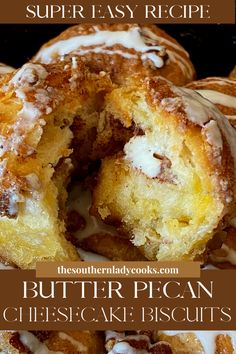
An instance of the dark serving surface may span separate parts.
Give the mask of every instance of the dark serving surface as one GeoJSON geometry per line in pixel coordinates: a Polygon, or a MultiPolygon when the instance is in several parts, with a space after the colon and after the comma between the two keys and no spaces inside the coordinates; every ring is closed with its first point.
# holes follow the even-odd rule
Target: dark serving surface
{"type": "MultiPolygon", "coordinates": [[[[236,25],[162,25],[161,27],[180,42],[189,53],[197,71],[198,78],[202,78],[208,76],[227,76],[236,64],[236,25]]],[[[20,66],[33,56],[41,45],[58,34],[69,26],[67,25],[45,25],[0,25],[0,61],[12,66],[16,67],[20,66]]]]}

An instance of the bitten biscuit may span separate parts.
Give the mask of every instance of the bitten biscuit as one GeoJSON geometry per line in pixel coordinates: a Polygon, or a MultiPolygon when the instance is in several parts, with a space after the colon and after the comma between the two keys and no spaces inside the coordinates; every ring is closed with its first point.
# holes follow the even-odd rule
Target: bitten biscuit
{"type": "Polygon", "coordinates": [[[75,58],[68,58],[68,60],[60,63],[45,65],[29,63],[14,73],[4,76],[0,84],[0,144],[0,259],[21,268],[29,268],[34,267],[37,261],[64,260],[79,260],[76,249],[65,239],[64,207],[67,197],[66,188],[72,168],[70,157],[73,134],[71,129],[74,119],[82,116],[94,109],[96,100],[102,98],[102,93],[112,86],[108,77],[90,73],[83,63],[79,63],[75,58]]]}
{"type": "MultiPolygon", "coordinates": [[[[147,79],[141,84],[115,89],[106,99],[106,121],[119,120],[125,127],[133,132],[131,137],[120,152],[104,159],[98,177],[98,182],[93,195],[93,212],[106,221],[112,223],[120,223],[129,235],[133,243],[141,249],[147,258],[155,260],[182,260],[193,259],[202,254],[208,241],[235,213],[235,156],[236,132],[216,107],[191,90],[178,88],[161,78],[147,79]]],[[[108,128],[104,124],[104,133],[108,128]]]]}

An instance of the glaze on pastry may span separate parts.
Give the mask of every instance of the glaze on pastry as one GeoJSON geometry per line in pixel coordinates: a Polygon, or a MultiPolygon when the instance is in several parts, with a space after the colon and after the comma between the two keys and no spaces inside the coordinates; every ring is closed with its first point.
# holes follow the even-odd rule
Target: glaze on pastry
{"type": "Polygon", "coordinates": [[[15,70],[14,68],[3,63],[0,63],[0,78],[1,76],[14,71],[15,70]]]}
{"type": "Polygon", "coordinates": [[[233,354],[236,347],[236,331],[194,331],[190,332],[186,331],[144,331],[128,332],[106,331],[106,347],[108,354],[140,354],[140,350],[142,354],[191,354],[233,354]]]}
{"type": "Polygon", "coordinates": [[[158,331],[158,339],[169,343],[172,349],[173,354],[225,354],[234,354],[236,347],[236,331],[177,331],[158,331]]]}
{"type": "Polygon", "coordinates": [[[207,99],[216,105],[221,112],[229,119],[232,125],[236,125],[236,81],[231,79],[219,77],[210,77],[205,79],[192,82],[186,86],[193,89],[207,99]]]}
{"type": "Polygon", "coordinates": [[[104,340],[102,332],[82,331],[30,331],[0,331],[0,353],[15,354],[105,354],[104,345],[104,340]]]}
{"type": "Polygon", "coordinates": [[[65,239],[64,207],[67,196],[66,187],[72,167],[70,157],[73,134],[70,128],[75,117],[86,115],[86,111],[94,110],[94,101],[101,98],[103,92],[110,88],[110,81],[108,77],[89,73],[83,64],[72,58],[68,58],[68,61],[45,65],[29,63],[13,74],[5,75],[0,83],[0,114],[2,118],[0,124],[1,145],[0,158],[0,258],[21,268],[29,268],[34,267],[36,261],[48,260],[78,260],[77,250],[65,239]]]}
{"type": "Polygon", "coordinates": [[[179,43],[163,31],[154,25],[120,24],[81,24],[67,29],[57,37],[45,44],[43,46],[36,55],[33,60],[39,61],[43,63],[49,63],[57,61],[66,55],[71,53],[79,56],[85,61],[88,66],[97,72],[104,71],[108,72],[114,82],[121,84],[125,82],[134,75],[145,76],[161,75],[178,85],[183,85],[193,80],[195,75],[195,71],[187,53],[179,43]]]}
{"type": "MultiPolygon", "coordinates": [[[[109,223],[120,223],[131,238],[134,244],[142,249],[147,258],[155,260],[176,260],[193,259],[204,251],[207,242],[220,227],[224,220],[232,218],[235,213],[235,189],[236,133],[226,118],[220,113],[216,107],[193,91],[185,88],[178,88],[161,78],[145,80],[142,85],[119,88],[108,94],[106,104],[106,120],[119,119],[125,127],[132,130],[132,136],[126,143],[122,151],[103,160],[93,196],[93,212],[109,223]]],[[[106,135],[109,126],[103,125],[106,135]]]]}

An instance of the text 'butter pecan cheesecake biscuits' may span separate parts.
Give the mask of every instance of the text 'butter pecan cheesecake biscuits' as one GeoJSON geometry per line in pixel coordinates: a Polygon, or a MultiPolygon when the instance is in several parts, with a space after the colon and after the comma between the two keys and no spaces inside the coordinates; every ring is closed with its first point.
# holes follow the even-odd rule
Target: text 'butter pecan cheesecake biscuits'
{"type": "Polygon", "coordinates": [[[84,115],[87,110],[94,109],[94,102],[97,98],[101,99],[101,93],[110,88],[110,80],[105,76],[101,77],[88,71],[82,64],[68,57],[68,61],[45,65],[29,63],[23,66],[20,70],[5,76],[0,83],[0,133],[1,137],[0,164],[0,258],[21,268],[29,268],[34,267],[36,261],[48,260],[78,260],[76,249],[65,239],[64,210],[66,198],[66,187],[72,166],[70,158],[71,152],[70,148],[73,135],[70,128],[75,117],[80,117],[81,111],[84,115]]]}
{"type": "Polygon", "coordinates": [[[231,124],[236,126],[236,81],[228,78],[218,77],[210,77],[205,79],[194,81],[188,84],[187,87],[193,89],[205,98],[207,99],[217,106],[220,111],[228,118],[231,124]]]}
{"type": "Polygon", "coordinates": [[[195,71],[187,53],[179,43],[162,30],[154,25],[120,24],[82,24],[68,28],[58,36],[47,43],[42,47],[33,59],[43,63],[49,63],[57,61],[61,58],[71,53],[81,57],[89,67],[98,72],[102,70],[108,72],[115,83],[121,84],[129,80],[132,76],[137,75],[143,77],[148,76],[159,75],[163,76],[178,85],[183,85],[193,80],[195,76],[195,71]]]}
{"type": "Polygon", "coordinates": [[[104,341],[104,337],[102,333],[89,331],[45,331],[0,331],[0,352],[10,354],[105,354],[104,341]]]}
{"type": "Polygon", "coordinates": [[[111,120],[119,119],[128,130],[132,127],[133,135],[126,143],[122,151],[103,160],[93,196],[93,212],[108,222],[120,223],[132,239],[133,243],[142,249],[147,259],[176,260],[193,259],[204,251],[207,242],[217,230],[235,214],[235,185],[236,133],[228,121],[215,106],[193,91],[185,88],[178,88],[161,78],[145,79],[143,84],[115,89],[107,96],[106,107],[106,116],[111,120]]]}
{"type": "Polygon", "coordinates": [[[155,354],[230,354],[235,353],[236,345],[236,331],[190,331],[192,332],[184,331],[131,331],[124,332],[110,331],[106,331],[106,344],[105,346],[108,354],[140,354],[138,353],[147,354],[151,353],[155,354]]]}

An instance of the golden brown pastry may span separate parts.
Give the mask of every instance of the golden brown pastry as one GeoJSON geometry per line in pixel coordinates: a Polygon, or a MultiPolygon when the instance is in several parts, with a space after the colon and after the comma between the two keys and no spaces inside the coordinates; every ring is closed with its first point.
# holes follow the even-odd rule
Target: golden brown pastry
{"type": "Polygon", "coordinates": [[[233,354],[235,349],[236,331],[194,331],[190,332],[186,331],[138,331],[128,332],[106,331],[106,349],[109,354],[140,354],[138,353],[147,354],[151,353],[154,354],[233,354]]]}
{"type": "MultiPolygon", "coordinates": [[[[135,245],[139,247],[147,258],[155,260],[182,260],[193,259],[204,251],[206,244],[213,234],[235,215],[235,156],[236,133],[226,118],[209,102],[193,91],[185,88],[178,88],[161,78],[145,79],[142,84],[115,89],[107,96],[105,122],[112,120],[119,120],[126,128],[131,130],[132,135],[119,153],[105,158],[102,163],[93,197],[93,212],[109,223],[120,224],[129,235],[135,245]]],[[[109,134],[109,124],[104,124],[104,133],[109,134]]]]}
{"type": "Polygon", "coordinates": [[[193,89],[207,99],[216,105],[221,112],[229,119],[232,125],[236,125],[236,81],[231,79],[220,77],[210,77],[205,79],[193,82],[187,85],[187,87],[193,89]]]}
{"type": "Polygon", "coordinates": [[[104,339],[103,334],[99,332],[83,331],[27,331],[0,331],[0,347],[1,353],[14,354],[105,354],[104,343],[104,339]]]}
{"type": "Polygon", "coordinates": [[[43,63],[49,63],[57,61],[62,57],[70,53],[74,55],[79,56],[85,61],[88,66],[97,72],[104,71],[110,73],[112,80],[117,83],[121,84],[125,82],[135,75],[143,77],[148,76],[159,75],[163,76],[178,85],[183,85],[193,80],[195,76],[195,71],[187,53],[179,43],[162,30],[154,25],[120,24],[82,24],[69,28],[43,46],[36,55],[33,60],[39,61],[43,63]]]}
{"type": "Polygon", "coordinates": [[[14,68],[3,63],[0,63],[0,77],[6,74],[14,71],[15,70],[14,68]]]}
{"type": "Polygon", "coordinates": [[[91,216],[90,209],[92,204],[91,195],[92,183],[87,181],[86,184],[75,185],[70,192],[70,196],[68,204],[68,209],[69,209],[67,221],[67,228],[71,241],[77,246],[82,260],[97,261],[107,261],[111,260],[118,261],[139,261],[146,260],[138,248],[133,245],[128,238],[124,235],[115,227],[110,226],[104,223],[100,220],[92,215],[91,216]]]}
{"type": "Polygon", "coordinates": [[[124,332],[110,331],[106,331],[106,344],[105,346],[108,354],[173,354],[170,344],[168,342],[160,341],[154,339],[154,332],[149,330],[144,331],[132,331],[124,332]]]}
{"type": "Polygon", "coordinates": [[[70,128],[75,117],[86,117],[86,113],[95,110],[95,103],[112,86],[108,77],[90,73],[83,64],[75,58],[69,58],[56,64],[43,65],[34,63],[25,64],[21,69],[11,74],[4,76],[0,83],[0,132],[1,136],[0,155],[0,259],[7,262],[12,263],[21,268],[29,268],[34,267],[37,261],[62,260],[78,260],[77,250],[65,239],[65,231],[64,212],[66,197],[66,187],[72,167],[70,157],[73,134],[70,128]]]}
{"type": "Polygon", "coordinates": [[[170,344],[173,354],[233,354],[235,349],[236,331],[229,331],[225,332],[221,331],[194,331],[190,332],[186,331],[159,331],[158,334],[158,339],[166,342],[170,344]]]}
{"type": "MultiPolygon", "coordinates": [[[[44,63],[52,63],[57,62],[69,54],[75,58],[79,56],[93,72],[109,73],[113,82],[123,84],[135,77],[141,77],[152,76],[157,74],[165,77],[179,85],[183,85],[195,78],[195,72],[193,66],[186,51],[171,37],[154,25],[118,24],[83,24],[70,27],[58,36],[47,43],[42,47],[32,60],[44,63]]],[[[122,125],[118,122],[112,127],[113,131],[112,138],[105,142],[103,137],[101,140],[97,134],[102,126],[98,125],[98,115],[93,111],[99,111],[99,102],[102,103],[102,100],[96,102],[96,109],[92,111],[88,119],[82,121],[76,120],[73,125],[74,141],[73,139],[74,159],[74,164],[80,161],[78,168],[86,173],[90,162],[101,158],[121,147],[127,134],[122,125]]]]}
{"type": "Polygon", "coordinates": [[[183,331],[148,331],[124,332],[106,331],[106,349],[109,354],[129,354],[127,353],[138,354],[141,349],[143,354],[151,353],[156,354],[233,354],[235,347],[236,331],[230,331],[226,332],[220,331],[195,331],[191,332],[183,331]]]}

